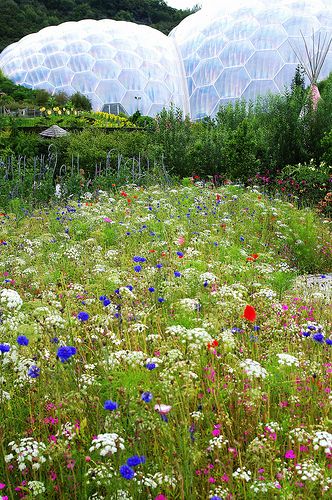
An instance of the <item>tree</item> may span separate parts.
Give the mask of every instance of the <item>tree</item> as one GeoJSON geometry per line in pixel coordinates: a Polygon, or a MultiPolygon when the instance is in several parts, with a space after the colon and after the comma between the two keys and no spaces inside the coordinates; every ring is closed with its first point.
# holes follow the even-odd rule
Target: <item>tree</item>
{"type": "Polygon", "coordinates": [[[78,110],[91,111],[92,107],[90,100],[85,96],[78,92],[71,96],[71,100],[75,108],[78,110]]]}

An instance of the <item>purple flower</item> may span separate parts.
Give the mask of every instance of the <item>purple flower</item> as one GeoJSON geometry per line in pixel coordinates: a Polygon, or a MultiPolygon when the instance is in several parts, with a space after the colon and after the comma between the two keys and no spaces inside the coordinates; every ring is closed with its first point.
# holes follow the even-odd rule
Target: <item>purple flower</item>
{"type": "Polygon", "coordinates": [[[135,273],[136,272],[140,272],[142,268],[140,265],[136,265],[138,266],[134,266],[135,273]]]}
{"type": "Polygon", "coordinates": [[[158,300],[159,303],[161,303],[165,302],[165,299],[161,297],[159,297],[158,300]]]}
{"type": "Polygon", "coordinates": [[[146,366],[147,369],[151,371],[156,368],[156,364],[154,363],[147,363],[146,366]]]}
{"type": "Polygon", "coordinates": [[[313,335],[312,339],[320,343],[323,343],[324,341],[324,335],[320,333],[317,333],[313,335]]]}
{"type": "Polygon", "coordinates": [[[146,258],[138,256],[134,256],[132,260],[134,261],[132,262],[138,263],[142,263],[146,262],[146,258]]]}
{"type": "Polygon", "coordinates": [[[130,467],[128,465],[124,464],[125,465],[120,466],[119,470],[122,477],[128,480],[132,480],[135,475],[135,474],[134,470],[130,467]]]}
{"type": "Polygon", "coordinates": [[[40,368],[35,365],[33,365],[29,368],[28,372],[28,376],[32,378],[36,378],[40,376],[40,368]]]}
{"type": "Polygon", "coordinates": [[[6,344],[0,344],[0,352],[5,353],[5,352],[9,352],[10,350],[10,345],[6,344]]]}
{"type": "Polygon", "coordinates": [[[177,277],[181,277],[181,273],[178,271],[174,271],[174,276],[177,277]]]}
{"type": "Polygon", "coordinates": [[[103,302],[103,304],[106,308],[110,303],[111,305],[111,301],[110,300],[106,298],[103,302]]]}
{"type": "Polygon", "coordinates": [[[144,401],[146,403],[150,403],[152,401],[153,397],[152,393],[148,391],[144,392],[143,392],[141,396],[142,401],[144,401]]]}
{"type": "Polygon", "coordinates": [[[153,287],[149,287],[148,291],[149,289],[149,292],[153,293],[155,290],[155,288],[153,287]]]}
{"type": "Polygon", "coordinates": [[[327,345],[332,345],[332,339],[326,339],[325,342],[327,345]]]}
{"type": "Polygon", "coordinates": [[[87,321],[89,318],[89,314],[86,312],[85,312],[82,311],[77,314],[77,319],[83,322],[87,321]]]}
{"type": "Polygon", "coordinates": [[[57,355],[62,363],[66,361],[71,357],[76,354],[76,348],[72,346],[62,346],[58,348],[57,355]]]}
{"type": "Polygon", "coordinates": [[[117,402],[113,402],[112,400],[106,400],[104,403],[104,409],[106,410],[113,411],[117,409],[118,409],[119,405],[117,402]]]}
{"type": "Polygon", "coordinates": [[[22,346],[28,346],[29,342],[29,340],[26,336],[22,335],[17,337],[17,343],[22,346]]]}
{"type": "Polygon", "coordinates": [[[161,263],[158,263],[156,266],[156,268],[161,269],[163,267],[161,263]]]}
{"type": "Polygon", "coordinates": [[[127,465],[130,467],[134,467],[138,465],[143,464],[146,462],[146,457],[144,456],[135,456],[137,455],[130,457],[127,461],[127,465]]]}

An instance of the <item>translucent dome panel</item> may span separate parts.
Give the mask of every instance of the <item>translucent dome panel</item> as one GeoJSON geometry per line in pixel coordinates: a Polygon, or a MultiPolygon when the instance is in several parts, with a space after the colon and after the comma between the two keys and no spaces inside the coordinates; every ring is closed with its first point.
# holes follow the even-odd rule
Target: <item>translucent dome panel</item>
{"type": "Polygon", "coordinates": [[[7,47],[0,56],[0,68],[17,83],[32,88],[44,88],[54,94],[64,90],[70,95],[76,92],[82,93],[90,99],[95,110],[101,110],[105,104],[120,103],[130,115],[140,107],[140,111],[153,114],[164,107],[173,103],[185,112],[189,113],[189,101],[183,65],[174,40],[151,28],[131,23],[107,20],[95,21],[90,19],[78,22],[70,22],[46,28],[37,33],[29,35],[18,42],[7,47]]]}
{"type": "MultiPolygon", "coordinates": [[[[254,99],[269,92],[282,92],[285,87],[289,87],[295,72],[298,61],[293,51],[292,46],[303,54],[304,48],[301,32],[311,42],[312,33],[327,33],[332,37],[332,0],[279,0],[274,7],[272,0],[233,0],[229,2],[210,2],[200,11],[188,17],[170,33],[170,37],[175,39],[182,56],[190,101],[190,114],[195,119],[200,118],[205,109],[205,114],[215,113],[220,105],[240,99],[254,99]],[[215,101],[218,94],[218,101],[213,109],[211,104],[215,101]]],[[[332,71],[332,46],[319,77],[324,78],[332,71]]]]}

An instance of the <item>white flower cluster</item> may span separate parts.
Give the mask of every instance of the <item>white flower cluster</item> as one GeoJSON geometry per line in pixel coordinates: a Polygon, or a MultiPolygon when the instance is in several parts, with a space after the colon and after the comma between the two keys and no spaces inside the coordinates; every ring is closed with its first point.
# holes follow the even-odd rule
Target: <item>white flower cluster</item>
{"type": "Polygon", "coordinates": [[[173,476],[159,472],[158,472],[154,474],[147,474],[140,479],[138,480],[137,478],[137,483],[144,486],[152,488],[156,488],[163,485],[174,488],[175,487],[177,483],[177,479],[173,476]]]}
{"type": "Polygon", "coordinates": [[[19,294],[15,290],[9,289],[2,289],[0,292],[0,302],[1,304],[9,309],[14,309],[18,310],[22,307],[23,302],[19,294]]]}
{"type": "Polygon", "coordinates": [[[180,300],[179,303],[184,309],[191,311],[199,310],[200,308],[200,303],[198,299],[184,298],[180,300]]]}
{"type": "Polygon", "coordinates": [[[268,482],[257,480],[256,479],[250,487],[251,491],[252,490],[256,493],[267,493],[271,490],[280,489],[281,485],[277,482],[267,481],[268,482]]]}
{"type": "Polygon", "coordinates": [[[46,490],[46,489],[43,482],[37,481],[29,481],[27,485],[32,495],[33,496],[37,496],[43,494],[46,490]]]}
{"type": "Polygon", "coordinates": [[[203,283],[207,282],[209,284],[214,282],[217,281],[217,277],[212,273],[208,272],[204,272],[206,273],[201,274],[199,278],[203,283]]]}
{"type": "Polygon", "coordinates": [[[226,347],[227,348],[232,350],[233,349],[236,347],[236,342],[235,337],[231,330],[227,330],[223,332],[222,332],[220,336],[219,337],[220,339],[226,347]]]}
{"type": "Polygon", "coordinates": [[[79,246],[71,246],[73,247],[69,247],[64,253],[64,256],[68,258],[70,260],[74,260],[75,262],[79,262],[80,260],[81,254],[81,250],[79,246]]]}
{"type": "Polygon", "coordinates": [[[269,374],[268,373],[265,368],[262,367],[258,362],[251,359],[247,359],[240,363],[240,365],[248,376],[256,378],[265,378],[269,374]]]}
{"type": "Polygon", "coordinates": [[[62,316],[57,313],[52,313],[46,317],[45,316],[45,320],[44,320],[47,327],[53,327],[61,329],[64,328],[65,324],[65,320],[62,317],[62,316]]]}
{"type": "Polygon", "coordinates": [[[331,454],[332,452],[332,434],[328,432],[324,431],[316,431],[313,436],[313,441],[314,449],[317,450],[321,447],[322,449],[323,447],[326,454],[331,454]]]}
{"type": "Polygon", "coordinates": [[[308,460],[301,463],[297,463],[295,466],[296,471],[299,476],[300,476],[302,481],[309,481],[313,482],[321,480],[323,477],[322,470],[318,464],[317,464],[312,460],[308,460]]]}
{"type": "Polygon", "coordinates": [[[181,344],[188,344],[189,348],[194,350],[206,345],[213,340],[210,334],[206,330],[202,328],[198,328],[188,329],[180,325],[177,325],[166,328],[166,333],[169,333],[175,336],[179,336],[181,344]]]}
{"type": "Polygon", "coordinates": [[[107,456],[115,453],[119,450],[125,450],[124,441],[118,434],[114,433],[106,433],[104,434],[100,434],[92,441],[92,445],[89,449],[90,452],[97,450],[99,451],[100,456],[107,456]]]}
{"type": "Polygon", "coordinates": [[[106,483],[107,484],[116,474],[113,467],[108,464],[100,464],[98,465],[90,468],[86,474],[87,480],[87,484],[89,484],[93,482],[99,486],[106,483]]]}
{"type": "Polygon", "coordinates": [[[308,443],[312,438],[312,436],[303,428],[293,428],[289,433],[289,437],[292,443],[296,442],[299,443],[308,443]]]}
{"type": "Polygon", "coordinates": [[[277,293],[271,289],[261,289],[260,291],[254,294],[254,297],[263,297],[271,300],[275,298],[277,295],[277,293]]]}
{"type": "Polygon", "coordinates": [[[228,443],[228,439],[227,441],[222,435],[220,435],[213,438],[209,441],[209,448],[208,446],[209,451],[214,449],[215,448],[221,449],[224,446],[228,443]]]}
{"type": "Polygon", "coordinates": [[[195,411],[191,413],[190,412],[190,416],[196,421],[199,421],[204,419],[204,415],[203,412],[199,411],[195,411]]]}
{"type": "Polygon", "coordinates": [[[117,490],[113,496],[109,497],[109,500],[133,500],[133,497],[127,491],[123,490],[117,490]]]}
{"type": "Polygon", "coordinates": [[[247,481],[245,482],[249,482],[251,480],[251,476],[252,474],[250,470],[248,470],[244,467],[238,467],[236,471],[232,472],[234,473],[232,474],[235,479],[241,479],[247,481]]]}
{"type": "Polygon", "coordinates": [[[25,470],[27,467],[26,461],[32,464],[32,469],[36,470],[40,468],[41,464],[46,462],[47,459],[44,455],[47,447],[43,442],[38,442],[31,438],[22,438],[18,444],[12,440],[8,445],[15,454],[11,453],[5,456],[5,462],[8,463],[16,459],[18,465],[18,469],[21,471],[25,470]]]}
{"type": "Polygon", "coordinates": [[[298,358],[295,357],[286,353],[279,353],[281,354],[277,354],[278,360],[279,365],[286,366],[294,366],[298,367],[299,366],[299,362],[298,358]]]}
{"type": "Polygon", "coordinates": [[[221,498],[225,498],[229,495],[229,491],[227,489],[220,486],[218,486],[211,490],[209,492],[209,500],[214,497],[216,496],[220,496],[221,498]]]}

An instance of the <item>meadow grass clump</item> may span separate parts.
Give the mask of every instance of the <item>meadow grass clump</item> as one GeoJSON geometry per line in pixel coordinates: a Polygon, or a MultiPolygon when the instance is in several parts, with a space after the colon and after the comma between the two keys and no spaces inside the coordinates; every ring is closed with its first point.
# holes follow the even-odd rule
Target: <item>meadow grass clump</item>
{"type": "Polygon", "coordinates": [[[0,498],[12,500],[18,498],[155,500],[301,498],[331,498],[332,485],[331,381],[332,317],[329,291],[297,289],[298,277],[311,272],[326,276],[332,272],[331,234],[328,225],[323,223],[309,210],[299,210],[288,203],[266,197],[256,190],[224,187],[217,191],[191,186],[167,189],[156,186],[146,189],[133,186],[124,191],[100,192],[98,197],[18,216],[19,211],[1,214],[0,263],[0,498]]]}

